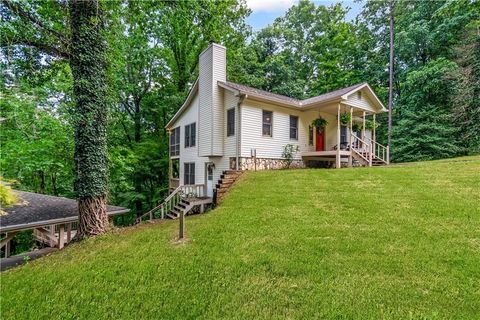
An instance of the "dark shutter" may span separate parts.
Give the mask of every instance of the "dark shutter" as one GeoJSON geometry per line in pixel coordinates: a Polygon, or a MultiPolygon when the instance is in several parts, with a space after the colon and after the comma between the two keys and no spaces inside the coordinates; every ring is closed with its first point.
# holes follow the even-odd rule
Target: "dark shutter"
{"type": "Polygon", "coordinates": [[[290,139],[298,140],[298,117],[294,116],[290,116],[290,139]]]}
{"type": "Polygon", "coordinates": [[[185,147],[189,147],[190,145],[190,125],[186,125],[188,126],[185,126],[185,147]]]}
{"type": "Polygon", "coordinates": [[[235,133],[235,110],[236,109],[232,108],[228,110],[227,111],[227,136],[233,136],[235,133]]]}
{"type": "Polygon", "coordinates": [[[190,143],[192,147],[196,145],[196,123],[192,123],[194,124],[191,124],[190,135],[191,133],[190,143]]]}

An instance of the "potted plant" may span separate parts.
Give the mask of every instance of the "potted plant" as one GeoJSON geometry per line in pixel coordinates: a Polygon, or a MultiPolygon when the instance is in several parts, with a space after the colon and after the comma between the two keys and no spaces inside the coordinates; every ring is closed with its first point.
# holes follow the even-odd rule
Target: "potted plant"
{"type": "Polygon", "coordinates": [[[356,123],[354,123],[352,127],[352,129],[354,132],[358,132],[362,130],[362,126],[360,124],[356,123]]]}
{"type": "Polygon", "coordinates": [[[350,123],[351,119],[351,114],[349,113],[344,113],[340,115],[340,121],[342,125],[348,125],[350,123]]]}
{"type": "Polygon", "coordinates": [[[312,121],[312,126],[313,126],[320,130],[328,124],[328,122],[327,120],[320,117],[312,121]]]}
{"type": "Polygon", "coordinates": [[[366,120],[365,123],[365,129],[369,129],[372,130],[375,126],[375,130],[377,127],[378,129],[379,123],[375,122],[374,124],[373,120],[366,120]]]}

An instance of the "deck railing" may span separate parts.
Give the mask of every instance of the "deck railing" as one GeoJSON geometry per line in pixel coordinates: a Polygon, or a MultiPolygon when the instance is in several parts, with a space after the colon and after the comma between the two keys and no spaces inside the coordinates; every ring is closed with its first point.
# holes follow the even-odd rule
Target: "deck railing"
{"type": "Polygon", "coordinates": [[[166,214],[172,210],[183,198],[188,198],[205,197],[205,184],[196,184],[194,185],[185,185],[179,186],[173,191],[163,200],[161,204],[155,207],[149,211],[140,216],[136,218],[136,223],[139,223],[145,219],[152,220],[156,218],[164,219],[166,214]]]}

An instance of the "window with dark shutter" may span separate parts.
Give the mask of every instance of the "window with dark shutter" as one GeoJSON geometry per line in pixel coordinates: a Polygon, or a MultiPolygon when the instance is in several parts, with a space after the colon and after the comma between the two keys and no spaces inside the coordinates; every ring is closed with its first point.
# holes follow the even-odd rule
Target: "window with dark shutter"
{"type": "Polygon", "coordinates": [[[314,130],[313,126],[310,125],[309,128],[309,145],[312,146],[314,145],[314,130]]]}
{"type": "Polygon", "coordinates": [[[290,116],[290,139],[297,140],[298,140],[298,117],[296,116],[290,116]]]}
{"type": "Polygon", "coordinates": [[[196,123],[191,123],[193,124],[186,125],[185,128],[185,148],[190,147],[194,147],[196,144],[196,123]]]}
{"type": "Polygon", "coordinates": [[[233,108],[227,110],[227,136],[233,136],[235,133],[235,109],[233,108]]]}
{"type": "Polygon", "coordinates": [[[340,131],[341,139],[341,144],[347,144],[347,126],[341,126],[341,133],[340,131]]]}
{"type": "Polygon", "coordinates": [[[195,184],[195,163],[193,162],[189,162],[191,163],[184,163],[184,185],[191,185],[195,184]]]}
{"type": "Polygon", "coordinates": [[[185,138],[184,145],[185,148],[190,147],[190,125],[186,125],[188,126],[185,126],[185,135],[184,140],[185,138]]]}
{"type": "Polygon", "coordinates": [[[272,137],[272,126],[273,118],[272,120],[273,114],[271,111],[267,111],[263,110],[262,117],[263,126],[262,127],[262,135],[264,136],[268,136],[272,137]]]}

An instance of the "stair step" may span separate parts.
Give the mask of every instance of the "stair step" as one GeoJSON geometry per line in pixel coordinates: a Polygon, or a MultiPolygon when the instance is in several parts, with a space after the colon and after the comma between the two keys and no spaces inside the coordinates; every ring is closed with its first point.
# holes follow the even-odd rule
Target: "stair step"
{"type": "Polygon", "coordinates": [[[173,219],[173,220],[178,218],[178,216],[173,215],[169,213],[167,213],[166,216],[171,219],[173,219]]]}

